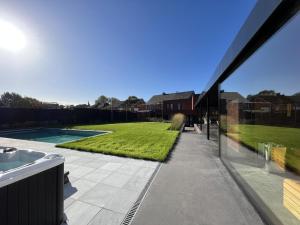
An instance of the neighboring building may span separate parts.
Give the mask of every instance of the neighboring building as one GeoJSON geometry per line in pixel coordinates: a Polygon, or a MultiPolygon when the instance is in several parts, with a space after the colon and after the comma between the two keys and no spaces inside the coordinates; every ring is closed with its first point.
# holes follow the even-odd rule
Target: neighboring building
{"type": "Polygon", "coordinates": [[[193,91],[187,91],[187,92],[165,93],[159,94],[161,95],[156,95],[152,96],[148,102],[146,104],[146,109],[152,111],[159,113],[165,119],[171,119],[172,116],[176,113],[182,113],[186,116],[188,125],[189,124],[191,124],[198,119],[198,115],[195,106],[196,99],[200,96],[193,91]]]}
{"type": "Polygon", "coordinates": [[[300,55],[299,41],[300,37],[300,0],[275,0],[273,1],[257,1],[255,6],[221,61],[205,89],[205,94],[199,98],[196,105],[202,117],[207,121],[199,126],[208,139],[216,142],[219,157],[248,197],[266,224],[275,225],[293,225],[300,224],[300,104],[300,65],[299,61],[300,55]],[[212,123],[210,118],[218,118],[217,124],[212,123]]]}

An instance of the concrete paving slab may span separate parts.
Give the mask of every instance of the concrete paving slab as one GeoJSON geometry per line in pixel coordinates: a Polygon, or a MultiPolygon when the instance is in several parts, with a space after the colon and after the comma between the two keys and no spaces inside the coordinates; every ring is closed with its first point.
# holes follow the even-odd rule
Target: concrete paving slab
{"type": "Polygon", "coordinates": [[[120,213],[115,212],[110,210],[104,209],[102,209],[93,219],[88,225],[120,225],[125,215],[120,213]]]}
{"type": "Polygon", "coordinates": [[[85,179],[90,181],[99,183],[101,181],[106,178],[111,174],[114,172],[106,170],[100,168],[100,169],[95,170],[88,174],[84,177],[85,179]]]}
{"type": "Polygon", "coordinates": [[[128,212],[128,208],[130,208],[138,197],[139,193],[135,191],[132,191],[123,189],[119,189],[112,197],[113,198],[109,201],[107,203],[104,207],[104,208],[109,209],[116,212],[123,213],[125,213],[124,214],[128,212]]]}
{"type": "Polygon", "coordinates": [[[127,164],[122,165],[117,171],[117,172],[122,173],[129,175],[133,175],[134,174],[140,169],[141,169],[141,167],[136,165],[127,163],[127,164]]]}
{"type": "Polygon", "coordinates": [[[78,199],[84,194],[87,192],[97,184],[96,182],[92,182],[87,180],[81,179],[78,180],[71,184],[74,189],[75,187],[77,191],[76,192],[72,194],[72,198],[77,199],[78,199]]]}
{"type": "Polygon", "coordinates": [[[138,191],[142,191],[142,190],[145,186],[148,181],[148,179],[143,178],[136,176],[132,177],[131,177],[129,181],[122,187],[125,189],[135,191],[135,190],[138,191]]]}
{"type": "Polygon", "coordinates": [[[183,133],[180,138],[177,145],[173,151],[170,159],[167,163],[162,164],[135,216],[131,225],[201,225],[225,225],[229,224],[258,225],[264,225],[259,216],[233,180],[215,153],[217,145],[206,140],[204,135],[200,135],[193,133],[183,133]]]}
{"type": "Polygon", "coordinates": [[[122,163],[110,162],[108,163],[107,163],[103,166],[100,168],[107,170],[114,171],[118,169],[122,166],[122,163]]]}
{"type": "Polygon", "coordinates": [[[75,201],[71,206],[66,209],[66,213],[68,217],[68,221],[67,222],[68,224],[77,225],[86,225],[96,216],[99,211],[100,213],[101,208],[88,204],[79,201],[75,201]]]}
{"type": "Polygon", "coordinates": [[[128,182],[131,177],[131,176],[117,172],[114,172],[107,177],[101,181],[101,183],[121,188],[122,187],[128,182]]]}
{"type": "Polygon", "coordinates": [[[68,197],[70,198],[67,198],[64,202],[64,209],[66,210],[70,205],[76,201],[74,198],[68,197]]]}
{"type": "Polygon", "coordinates": [[[106,207],[107,204],[111,201],[112,201],[114,194],[115,196],[119,189],[120,188],[118,188],[104,184],[98,183],[95,187],[91,189],[83,195],[80,198],[81,201],[102,207],[106,207]]]}

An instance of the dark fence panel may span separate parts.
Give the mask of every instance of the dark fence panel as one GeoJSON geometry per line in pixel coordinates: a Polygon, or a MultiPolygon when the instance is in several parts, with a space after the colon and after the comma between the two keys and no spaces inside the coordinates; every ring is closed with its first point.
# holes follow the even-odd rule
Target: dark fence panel
{"type": "Polygon", "coordinates": [[[114,111],[106,110],[102,110],[90,108],[68,109],[41,109],[7,108],[0,108],[0,128],[5,128],[16,127],[37,126],[55,124],[63,124],[61,125],[69,124],[92,123],[96,122],[100,123],[113,122],[118,122],[145,121],[153,117],[157,117],[158,115],[154,113],[150,112],[138,112],[122,111],[112,110],[114,111]]]}

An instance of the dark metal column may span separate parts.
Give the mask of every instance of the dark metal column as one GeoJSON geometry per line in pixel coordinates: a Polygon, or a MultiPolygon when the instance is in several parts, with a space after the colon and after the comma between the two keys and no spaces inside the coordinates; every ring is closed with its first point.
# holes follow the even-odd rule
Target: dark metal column
{"type": "Polygon", "coordinates": [[[199,120],[200,124],[200,129],[202,132],[202,116],[203,118],[202,111],[202,103],[200,103],[200,122],[199,120]]]}
{"type": "Polygon", "coordinates": [[[220,158],[221,156],[221,91],[220,87],[221,89],[221,85],[222,84],[218,83],[218,108],[217,106],[218,110],[218,152],[220,158]]]}
{"type": "Polygon", "coordinates": [[[210,129],[210,124],[209,123],[210,117],[209,102],[209,96],[207,96],[207,138],[209,141],[210,137],[209,131],[210,129]]]}

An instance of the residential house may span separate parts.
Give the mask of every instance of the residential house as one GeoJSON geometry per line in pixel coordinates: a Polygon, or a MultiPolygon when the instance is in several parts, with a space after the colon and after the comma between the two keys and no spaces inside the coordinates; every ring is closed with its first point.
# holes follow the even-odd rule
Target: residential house
{"type": "Polygon", "coordinates": [[[195,104],[196,100],[199,96],[199,94],[195,94],[195,92],[193,91],[188,91],[184,92],[168,93],[163,93],[159,95],[155,95],[151,97],[149,101],[146,104],[146,109],[151,111],[156,112],[161,115],[164,119],[171,119],[172,116],[177,113],[182,113],[186,116],[187,120],[187,124],[191,124],[190,125],[198,119],[198,114],[195,108],[195,104]]]}

